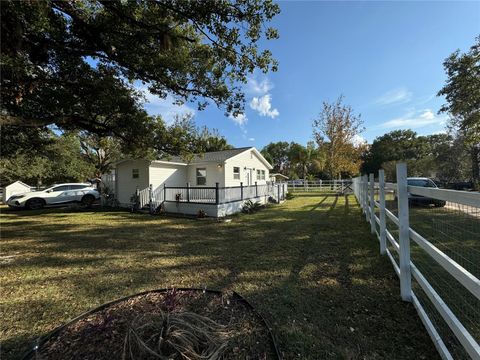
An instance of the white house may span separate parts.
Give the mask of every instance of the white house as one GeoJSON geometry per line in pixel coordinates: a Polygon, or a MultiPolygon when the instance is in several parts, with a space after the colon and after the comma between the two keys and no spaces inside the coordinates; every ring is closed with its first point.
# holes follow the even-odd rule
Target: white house
{"type": "Polygon", "coordinates": [[[29,192],[32,190],[32,187],[20,181],[15,181],[15,182],[5,187],[3,191],[2,200],[5,203],[11,196],[22,193],[29,192]]]}
{"type": "Polygon", "coordinates": [[[115,166],[115,195],[119,205],[127,205],[131,203],[132,196],[138,191],[141,197],[141,205],[147,204],[154,197],[156,203],[164,201],[168,211],[174,205],[166,203],[175,203],[176,208],[175,212],[195,213],[201,208],[206,211],[211,208],[205,205],[217,205],[213,216],[221,216],[221,212],[217,206],[221,204],[237,202],[242,203],[245,199],[257,198],[261,201],[265,201],[267,183],[270,179],[269,172],[272,167],[256,148],[252,147],[239,148],[194,155],[189,160],[179,157],[172,157],[159,160],[127,159],[117,162],[115,166]],[[179,211],[179,206],[185,207],[179,211]]]}

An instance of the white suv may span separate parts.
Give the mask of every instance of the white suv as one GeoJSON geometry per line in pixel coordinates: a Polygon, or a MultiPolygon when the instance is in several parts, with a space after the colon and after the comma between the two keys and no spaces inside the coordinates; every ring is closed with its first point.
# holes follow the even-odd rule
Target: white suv
{"type": "Polygon", "coordinates": [[[99,192],[93,188],[91,184],[77,183],[67,183],[56,185],[44,190],[28,192],[11,196],[7,201],[8,206],[15,208],[40,209],[47,205],[56,205],[76,202],[80,202],[85,205],[89,206],[98,199],[100,198],[99,192]]]}

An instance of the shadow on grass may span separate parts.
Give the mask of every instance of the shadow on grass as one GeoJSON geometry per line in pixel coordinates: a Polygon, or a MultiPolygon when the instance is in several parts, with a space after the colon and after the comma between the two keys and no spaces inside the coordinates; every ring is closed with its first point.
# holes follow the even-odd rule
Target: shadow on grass
{"type": "Polygon", "coordinates": [[[80,313],[107,301],[144,290],[173,286],[188,286],[237,291],[251,301],[271,322],[286,359],[353,358],[392,358],[407,359],[423,357],[434,360],[438,356],[412,306],[400,301],[398,281],[387,259],[378,255],[377,240],[372,237],[352,197],[302,194],[285,204],[270,207],[255,214],[235,217],[231,223],[202,222],[186,219],[168,219],[146,215],[117,212],[63,212],[58,209],[27,215],[6,214],[2,228],[5,253],[16,253],[20,259],[2,267],[3,284],[8,300],[4,303],[5,324],[10,330],[3,334],[3,351],[5,358],[15,358],[31,340],[80,313]],[[33,221],[17,228],[15,224],[26,219],[33,221]],[[31,303],[31,310],[24,314],[22,310],[31,303]]]}

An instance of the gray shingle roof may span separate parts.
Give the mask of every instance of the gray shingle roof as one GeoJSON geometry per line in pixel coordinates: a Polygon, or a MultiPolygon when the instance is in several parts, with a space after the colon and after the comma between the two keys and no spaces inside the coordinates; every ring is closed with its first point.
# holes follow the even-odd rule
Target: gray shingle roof
{"type": "Polygon", "coordinates": [[[238,148],[220,151],[211,152],[207,152],[203,154],[194,154],[191,160],[184,158],[180,156],[173,156],[164,158],[159,160],[167,161],[185,163],[213,162],[222,162],[247,150],[254,147],[242,147],[238,148]]]}

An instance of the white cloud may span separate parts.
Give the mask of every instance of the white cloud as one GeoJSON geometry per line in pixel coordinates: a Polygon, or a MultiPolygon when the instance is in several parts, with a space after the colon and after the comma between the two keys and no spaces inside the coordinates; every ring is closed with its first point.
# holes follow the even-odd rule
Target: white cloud
{"type": "Polygon", "coordinates": [[[355,146],[357,146],[368,143],[367,142],[367,140],[365,138],[358,134],[356,134],[351,141],[351,143],[355,146]]]}
{"type": "Polygon", "coordinates": [[[251,141],[255,141],[255,138],[252,137],[247,140],[251,141]]]}
{"type": "Polygon", "coordinates": [[[274,87],[270,80],[267,78],[265,78],[260,81],[253,77],[247,79],[247,92],[254,93],[252,94],[262,95],[268,93],[274,87]]]}
{"type": "Polygon", "coordinates": [[[238,125],[241,126],[245,125],[248,120],[247,116],[244,114],[239,114],[235,116],[231,114],[230,113],[229,118],[232,120],[238,125]]]}
{"type": "Polygon", "coordinates": [[[384,94],[378,98],[376,99],[375,103],[381,105],[390,105],[395,104],[406,103],[410,101],[412,97],[412,93],[406,88],[402,87],[403,88],[399,88],[388,91],[384,94]]]}
{"type": "Polygon", "coordinates": [[[262,116],[267,116],[273,118],[277,117],[279,115],[279,111],[277,109],[273,108],[272,107],[271,101],[271,97],[270,93],[260,97],[253,97],[253,98],[250,103],[250,107],[254,110],[255,110],[262,116]]]}
{"type": "Polygon", "coordinates": [[[446,116],[437,116],[433,111],[429,109],[418,111],[413,111],[401,117],[390,120],[380,124],[380,127],[385,128],[411,128],[411,129],[424,127],[430,125],[443,125],[446,120],[446,116]]]}
{"type": "Polygon", "coordinates": [[[186,104],[179,105],[175,104],[175,100],[172,95],[168,95],[164,100],[156,95],[151,93],[146,86],[141,86],[136,89],[143,93],[146,101],[145,106],[146,111],[151,115],[159,115],[163,118],[166,123],[170,123],[174,121],[176,115],[183,115],[189,113],[193,115],[195,114],[195,110],[186,104]]]}

